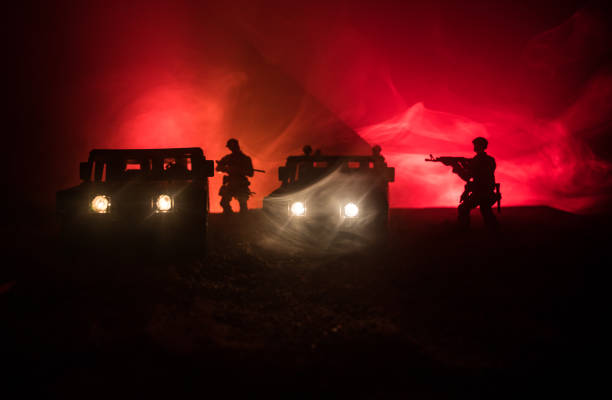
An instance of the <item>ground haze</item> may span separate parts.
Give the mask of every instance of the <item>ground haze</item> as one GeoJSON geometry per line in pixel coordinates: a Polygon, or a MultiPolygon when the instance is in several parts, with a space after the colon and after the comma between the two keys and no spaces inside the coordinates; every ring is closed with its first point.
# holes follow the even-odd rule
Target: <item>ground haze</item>
{"type": "Polygon", "coordinates": [[[501,230],[497,235],[485,232],[479,215],[473,212],[473,229],[465,234],[455,231],[455,209],[395,209],[391,211],[389,236],[373,244],[360,244],[348,249],[343,238],[343,250],[271,246],[279,241],[259,209],[242,216],[210,215],[207,251],[178,254],[172,249],[100,244],[81,251],[59,244],[51,215],[33,213],[5,232],[19,258],[2,271],[0,302],[5,365],[11,365],[7,388],[50,393],[59,397],[105,397],[119,393],[152,394],[285,392],[318,394],[355,392],[368,397],[393,393],[414,393],[440,399],[455,394],[496,396],[522,393],[534,387],[543,394],[574,389],[582,382],[576,379],[585,359],[585,273],[610,261],[602,250],[605,239],[598,235],[602,218],[579,216],[544,207],[506,208],[500,216],[501,230]]]}

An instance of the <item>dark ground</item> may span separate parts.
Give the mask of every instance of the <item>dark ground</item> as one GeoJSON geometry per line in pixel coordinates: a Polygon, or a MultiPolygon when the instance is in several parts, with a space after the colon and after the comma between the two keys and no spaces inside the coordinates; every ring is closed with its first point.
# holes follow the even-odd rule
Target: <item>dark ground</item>
{"type": "Polygon", "coordinates": [[[259,391],[313,395],[328,394],[386,398],[409,393],[421,398],[446,398],[458,395],[490,398],[579,393],[591,386],[584,374],[591,367],[589,355],[592,350],[585,277],[588,271],[601,270],[611,259],[604,251],[609,235],[600,236],[609,219],[578,216],[543,207],[506,208],[501,216],[502,230],[497,236],[484,231],[479,214],[474,215],[474,228],[465,235],[453,231],[454,209],[392,210],[390,236],[379,245],[339,252],[323,244],[307,249],[290,248],[271,236],[260,210],[246,216],[247,228],[239,230],[240,217],[210,216],[207,254],[178,256],[153,246],[127,251],[124,242],[115,255],[102,248],[75,254],[58,244],[52,214],[38,212],[14,216],[19,222],[4,227],[6,250],[18,257],[1,268],[1,288],[3,391],[46,392],[58,397],[175,396],[217,393],[229,395],[259,391]]]}

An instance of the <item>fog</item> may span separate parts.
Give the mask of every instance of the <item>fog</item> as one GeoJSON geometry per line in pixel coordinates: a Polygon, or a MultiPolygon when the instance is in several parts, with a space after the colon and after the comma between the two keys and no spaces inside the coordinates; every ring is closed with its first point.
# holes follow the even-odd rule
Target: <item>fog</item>
{"type": "MultiPolygon", "coordinates": [[[[480,135],[490,139],[489,153],[498,159],[497,175],[506,205],[544,204],[581,213],[610,204],[610,124],[612,87],[609,16],[594,4],[574,2],[542,2],[537,5],[511,2],[410,2],[400,5],[389,2],[232,2],[204,5],[194,2],[90,2],[32,6],[18,13],[13,32],[16,72],[15,133],[9,144],[35,155],[36,161],[24,166],[13,159],[12,175],[30,201],[51,204],[55,191],[78,183],[78,164],[94,148],[202,147],[208,158],[218,159],[226,153],[225,140],[235,136],[256,167],[268,171],[253,178],[251,207],[261,207],[262,198],[278,185],[276,169],[289,154],[298,154],[306,143],[327,153],[368,153],[371,145],[380,144],[389,164],[396,168],[396,182],[391,185],[391,207],[455,206],[462,189],[461,181],[447,167],[422,161],[428,154],[471,156],[471,139],[480,135]]],[[[219,212],[217,192],[222,177],[216,175],[211,182],[211,206],[219,212]]]]}

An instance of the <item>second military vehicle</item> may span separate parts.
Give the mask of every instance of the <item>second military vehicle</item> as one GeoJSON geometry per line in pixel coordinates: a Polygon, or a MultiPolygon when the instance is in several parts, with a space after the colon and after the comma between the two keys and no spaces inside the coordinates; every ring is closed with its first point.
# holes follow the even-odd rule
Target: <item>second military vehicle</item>
{"type": "Polygon", "coordinates": [[[342,230],[357,230],[361,228],[386,227],[389,207],[388,196],[388,183],[394,181],[395,170],[376,157],[366,156],[303,155],[288,157],[284,166],[279,167],[279,178],[281,186],[264,199],[263,208],[267,214],[282,224],[316,224],[342,230]]]}

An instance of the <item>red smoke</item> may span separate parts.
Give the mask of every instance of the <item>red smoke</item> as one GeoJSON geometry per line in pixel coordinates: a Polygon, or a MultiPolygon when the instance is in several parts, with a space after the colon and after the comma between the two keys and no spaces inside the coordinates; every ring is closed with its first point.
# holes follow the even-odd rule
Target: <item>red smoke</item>
{"type": "MultiPolygon", "coordinates": [[[[305,143],[329,153],[368,152],[371,144],[380,144],[389,164],[396,167],[396,181],[391,188],[391,205],[399,207],[456,206],[463,183],[447,167],[422,161],[428,154],[471,156],[471,139],[481,135],[490,139],[489,153],[498,159],[497,175],[507,205],[545,204],[576,212],[607,204],[612,184],[608,133],[612,108],[612,76],[610,72],[610,34],[606,17],[596,9],[582,8],[572,2],[524,6],[509,2],[468,3],[441,1],[397,4],[381,1],[372,4],[349,2],[301,5],[291,2],[234,2],[223,7],[171,2],[137,2],[57,7],[63,10],[40,14],[35,37],[28,33],[35,51],[27,71],[33,77],[41,73],[40,86],[30,90],[44,97],[45,128],[55,133],[40,140],[40,145],[58,167],[51,172],[49,192],[76,183],[77,162],[84,159],[91,148],[201,146],[209,158],[218,159],[227,152],[223,144],[230,137],[238,138],[244,151],[253,157],[255,167],[269,171],[254,178],[252,206],[260,206],[262,197],[276,187],[276,168],[290,154],[298,154],[305,143]]],[[[216,193],[221,177],[213,178],[211,204],[219,211],[216,193]]]]}
{"type": "MultiPolygon", "coordinates": [[[[612,181],[610,160],[597,157],[591,148],[589,139],[607,134],[612,108],[612,75],[601,64],[610,54],[608,29],[604,17],[593,11],[579,10],[558,25],[529,37],[519,30],[512,35],[513,26],[504,26],[503,19],[509,16],[488,12],[482,4],[462,13],[452,6],[444,11],[413,7],[403,11],[418,10],[425,23],[409,19],[406,25],[418,25],[384,30],[384,24],[397,24],[397,17],[376,6],[337,13],[337,19],[326,21],[321,16],[301,18],[290,27],[279,23],[282,28],[313,32],[310,44],[319,46],[309,63],[303,64],[290,57],[284,64],[305,86],[359,133],[370,145],[381,144],[390,164],[396,167],[397,179],[391,190],[391,206],[399,207],[454,206],[462,190],[462,182],[446,167],[422,162],[427,154],[472,156],[471,140],[478,135],[490,139],[489,151],[498,161],[497,179],[502,185],[505,205],[545,204],[572,211],[584,210],[607,202],[612,181]],[[487,30],[478,32],[480,22],[476,22],[473,33],[469,25],[476,15],[487,20],[487,30]],[[450,19],[467,17],[459,26],[450,19]]],[[[269,57],[276,59],[290,49],[274,41],[281,33],[269,30],[260,48],[269,57]]],[[[303,44],[299,51],[308,51],[303,44]]]]}
{"type": "Polygon", "coordinates": [[[480,123],[457,115],[427,109],[421,102],[394,118],[359,130],[360,135],[371,143],[378,143],[386,147],[389,162],[401,171],[393,188],[392,206],[402,206],[409,204],[414,207],[447,206],[456,203],[463,187],[462,182],[443,165],[425,165],[422,158],[431,149],[436,149],[435,155],[457,154],[470,157],[472,153],[471,140],[476,136],[488,137],[490,141],[489,152],[497,158],[497,181],[503,183],[504,205],[545,204],[573,211],[588,208],[598,200],[594,195],[602,184],[611,185],[610,164],[597,159],[584,143],[572,135],[560,121],[538,121],[517,116],[482,113],[480,123]]]}

